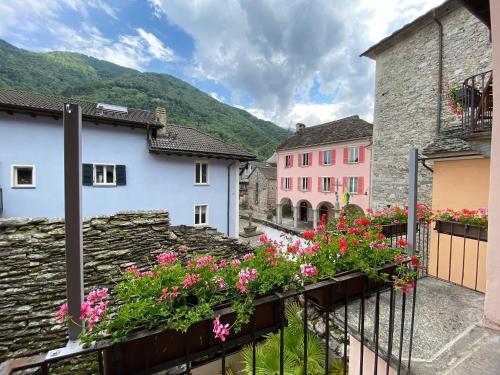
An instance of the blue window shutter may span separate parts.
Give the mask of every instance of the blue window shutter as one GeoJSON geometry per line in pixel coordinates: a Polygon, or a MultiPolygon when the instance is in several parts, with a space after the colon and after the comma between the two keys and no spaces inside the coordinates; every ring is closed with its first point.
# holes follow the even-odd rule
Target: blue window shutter
{"type": "Polygon", "coordinates": [[[118,186],[122,186],[126,185],[126,166],[124,165],[116,165],[116,185],[118,186]]]}
{"type": "Polygon", "coordinates": [[[82,181],[83,185],[88,186],[92,186],[93,184],[93,165],[91,164],[82,164],[82,181]]]}

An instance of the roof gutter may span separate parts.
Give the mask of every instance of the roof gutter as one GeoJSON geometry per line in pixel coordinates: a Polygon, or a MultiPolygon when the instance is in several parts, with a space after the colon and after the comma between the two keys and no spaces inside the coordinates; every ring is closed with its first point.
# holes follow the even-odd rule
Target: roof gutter
{"type": "Polygon", "coordinates": [[[441,125],[442,103],[442,87],[443,65],[443,26],[439,19],[438,20],[436,9],[433,12],[433,21],[437,24],[438,28],[438,66],[437,89],[436,97],[437,103],[436,126],[436,134],[439,135],[441,131],[441,125]]]}

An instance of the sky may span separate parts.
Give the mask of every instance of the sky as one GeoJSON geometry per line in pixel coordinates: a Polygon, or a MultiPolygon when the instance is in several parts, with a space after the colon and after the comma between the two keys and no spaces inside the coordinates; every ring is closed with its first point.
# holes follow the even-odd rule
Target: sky
{"type": "Polygon", "coordinates": [[[64,50],[78,52],[142,71],[150,71],[170,74],[187,82],[222,102],[245,109],[257,117],[272,121],[286,129],[298,122],[312,125],[356,114],[369,121],[373,119],[374,62],[359,55],[381,39],[440,3],[444,0],[153,0],[0,0],[0,38],[18,47],[34,51],[64,50]]]}

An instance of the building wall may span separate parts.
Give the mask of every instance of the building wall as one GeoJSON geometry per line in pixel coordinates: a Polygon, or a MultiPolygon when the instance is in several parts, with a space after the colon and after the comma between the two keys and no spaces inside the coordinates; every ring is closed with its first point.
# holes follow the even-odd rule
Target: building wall
{"type": "Polygon", "coordinates": [[[277,152],[277,204],[286,198],[291,200],[293,206],[296,206],[300,201],[305,200],[311,204],[313,209],[317,209],[322,202],[328,202],[334,204],[336,199],[334,192],[319,192],[317,187],[318,177],[334,177],[339,180],[339,201],[342,207],[342,202],[344,189],[343,184],[343,177],[363,177],[364,181],[364,190],[366,194],[362,195],[351,195],[350,203],[356,204],[365,209],[370,206],[369,197],[370,179],[371,152],[368,140],[348,143],[339,143],[332,145],[327,145],[277,152]],[[365,145],[365,158],[363,163],[353,164],[343,164],[343,148],[351,146],[360,146],[365,145]],[[334,149],[336,153],[336,161],[335,165],[324,166],[319,164],[319,151],[328,150],[334,149]],[[297,182],[298,177],[312,177],[312,186],[311,191],[307,192],[300,191],[297,182]],[[307,152],[313,152],[312,166],[298,166],[298,155],[307,152]],[[293,180],[292,190],[286,191],[281,188],[281,177],[291,177],[293,180]],[[285,156],[293,153],[294,163],[292,168],[285,168],[285,156]]]}
{"type": "MultiPolygon", "coordinates": [[[[376,84],[373,132],[372,207],[382,208],[389,204],[393,206],[407,205],[408,161],[409,150],[414,147],[421,149],[433,140],[437,132],[438,48],[438,26],[434,21],[376,56],[376,84]]],[[[457,85],[470,76],[491,69],[491,49],[488,29],[465,9],[460,6],[440,19],[443,26],[443,90],[457,85]]],[[[419,202],[431,205],[432,174],[422,166],[419,170],[419,202]]],[[[444,98],[442,105],[441,127],[445,128],[457,123],[444,98]]]]}
{"type": "MultiPolygon", "coordinates": [[[[488,208],[490,160],[485,158],[477,159],[452,160],[436,161],[434,164],[432,206],[433,210],[450,208],[455,209],[467,208],[471,209],[488,208]]],[[[428,270],[430,274],[445,279],[449,278],[454,282],[460,284],[462,280],[462,267],[464,271],[463,282],[465,286],[484,291],[486,286],[486,243],[471,239],[464,240],[455,236],[452,243],[449,235],[439,234],[439,240],[436,232],[432,230],[428,270]],[[478,263],[477,284],[476,283],[476,262],[478,263]],[[465,262],[463,262],[464,252],[465,245],[465,262]],[[451,264],[450,261],[450,246],[451,248],[451,264]]]]}
{"type": "MultiPolygon", "coordinates": [[[[164,209],[169,211],[173,225],[194,225],[194,204],[209,204],[209,225],[227,234],[228,181],[231,185],[229,195],[231,206],[230,235],[237,235],[238,179],[238,163],[225,160],[209,159],[209,186],[194,186],[194,158],[179,156],[156,155],[148,151],[145,130],[88,123],[84,123],[82,133],[82,163],[109,163],[126,165],[126,186],[106,187],[83,186],[82,193],[83,216],[87,217],[114,213],[125,210],[139,210],[164,209]],[[228,179],[228,167],[231,163],[230,175],[228,179]]],[[[64,216],[63,145],[62,121],[40,116],[35,118],[25,115],[0,113],[0,186],[3,190],[4,217],[34,217],[38,216],[57,217],[64,216]],[[36,165],[36,189],[11,188],[11,164],[36,165]]]]}
{"type": "Polygon", "coordinates": [[[249,206],[252,206],[255,211],[265,214],[270,210],[275,209],[276,205],[276,180],[267,180],[258,167],[256,170],[249,176],[248,183],[248,188],[247,201],[249,206]],[[256,194],[257,188],[258,183],[258,194],[256,194]]]}

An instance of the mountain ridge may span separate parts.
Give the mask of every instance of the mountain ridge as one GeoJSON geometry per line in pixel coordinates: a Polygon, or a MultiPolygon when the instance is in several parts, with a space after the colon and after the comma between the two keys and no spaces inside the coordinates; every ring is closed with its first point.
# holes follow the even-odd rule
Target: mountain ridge
{"type": "Polygon", "coordinates": [[[269,121],[259,119],[246,111],[221,102],[186,82],[165,73],[142,72],[79,53],[58,51],[44,52],[33,52],[18,48],[0,39],[0,88],[15,89],[89,100],[153,111],[158,106],[166,107],[168,122],[191,127],[221,139],[252,153],[262,160],[272,155],[279,143],[287,137],[288,131],[269,121]]]}

